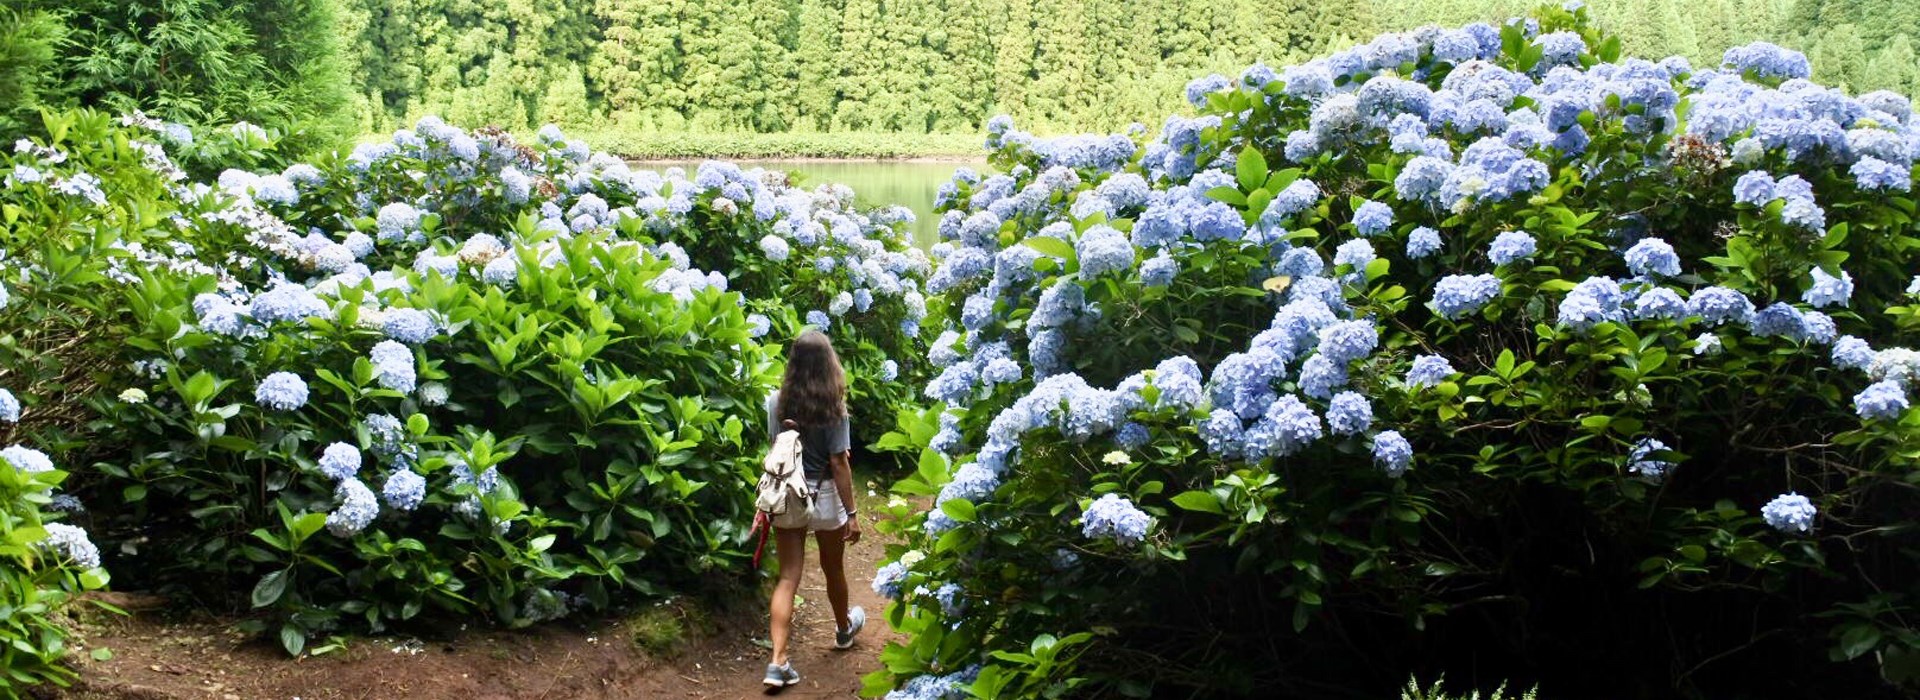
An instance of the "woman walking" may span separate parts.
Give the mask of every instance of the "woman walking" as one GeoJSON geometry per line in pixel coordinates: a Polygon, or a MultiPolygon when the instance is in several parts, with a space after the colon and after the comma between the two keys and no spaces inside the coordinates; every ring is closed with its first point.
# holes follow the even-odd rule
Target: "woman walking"
{"type": "Polygon", "coordinates": [[[769,439],[788,429],[800,432],[805,480],[816,495],[809,513],[811,522],[804,528],[774,528],[780,573],[770,601],[772,657],[763,683],[771,688],[785,688],[801,681],[788,656],[794,600],[802,578],[807,533],[813,532],[820,552],[820,564],[836,622],[835,649],[849,649],[864,624],[864,610],[848,606],[848,588],[844,566],[845,546],[858,542],[861,534],[856,512],[850,469],[850,421],[846,406],[846,383],[843,369],[827,335],[809,328],[792,343],[782,387],[767,398],[769,439]]]}

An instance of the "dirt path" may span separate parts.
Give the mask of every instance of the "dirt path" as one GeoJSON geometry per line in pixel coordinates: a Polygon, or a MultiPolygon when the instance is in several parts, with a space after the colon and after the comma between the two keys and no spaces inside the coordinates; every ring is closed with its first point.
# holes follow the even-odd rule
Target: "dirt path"
{"type": "MultiPolygon", "coordinates": [[[[790,646],[791,663],[802,676],[802,682],[779,693],[782,698],[857,698],[863,676],[879,668],[878,652],[888,640],[905,640],[884,622],[885,599],[873,592],[870,581],[884,556],[884,541],[868,524],[862,541],[848,549],[849,604],[865,607],[869,621],[852,649],[841,652],[832,648],[836,626],[813,543],[809,538],[808,569],[801,585],[802,604],[797,608],[790,646]]],[[[664,683],[646,697],[675,697],[722,700],[764,696],[762,680],[770,651],[756,644],[748,649],[718,649],[703,661],[684,656],[673,666],[672,674],[656,676],[664,683]]],[[[756,640],[766,639],[766,613],[762,604],[757,618],[761,624],[753,635],[756,640]]],[[[773,556],[771,541],[766,556],[773,556]]]]}
{"type": "MultiPolygon", "coordinates": [[[[39,692],[41,697],[87,700],[201,700],[401,698],[405,700],[483,700],[529,698],[676,698],[721,699],[764,697],[761,682],[768,656],[766,600],[761,598],[722,612],[676,609],[692,619],[707,617],[677,653],[652,657],[634,642],[637,622],[631,619],[564,622],[522,631],[456,628],[441,635],[354,638],[343,651],[292,660],[268,643],[234,631],[226,620],[167,621],[164,609],[154,609],[99,621],[72,657],[83,678],[72,690],[39,692]],[[95,662],[89,652],[110,649],[110,659],[95,662]]],[[[790,656],[803,681],[779,694],[783,698],[856,698],[862,676],[879,668],[878,651],[895,635],[882,619],[885,603],[869,586],[886,546],[869,523],[865,540],[847,550],[851,604],[865,606],[870,621],[851,651],[832,651],[834,624],[811,541],[790,656]]]]}

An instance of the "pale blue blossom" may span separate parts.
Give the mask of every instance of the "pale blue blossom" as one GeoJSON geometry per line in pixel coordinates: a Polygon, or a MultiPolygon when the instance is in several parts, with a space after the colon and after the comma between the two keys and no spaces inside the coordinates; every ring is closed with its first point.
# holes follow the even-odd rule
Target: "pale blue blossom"
{"type": "Polygon", "coordinates": [[[1090,539],[1109,538],[1123,545],[1136,544],[1144,539],[1153,522],[1153,518],[1140,510],[1129,500],[1116,494],[1108,493],[1088,506],[1082,518],[1082,535],[1090,539]]]}
{"type": "Polygon", "coordinates": [[[345,538],[357,535],[370,525],[379,512],[378,502],[374,494],[366,485],[356,478],[348,478],[341,481],[336,488],[335,496],[339,503],[326,519],[326,528],[336,536],[345,538]]]}
{"type": "Polygon", "coordinates": [[[1804,533],[1809,532],[1818,513],[1817,509],[1806,496],[1791,492],[1777,497],[1762,507],[1761,514],[1768,525],[1782,532],[1793,533],[1804,533]]]}
{"type": "Polygon", "coordinates": [[[292,411],[304,406],[308,398],[308,386],[298,375],[280,370],[269,375],[256,387],[255,398],[257,403],[264,408],[281,411],[292,411]]]}
{"type": "Polygon", "coordinates": [[[352,445],[342,442],[335,442],[326,447],[317,465],[322,474],[336,481],[352,477],[357,474],[362,465],[362,456],[360,451],[352,445]]]}
{"type": "Polygon", "coordinates": [[[1373,442],[1373,455],[1375,463],[1389,476],[1396,478],[1404,474],[1412,462],[1414,456],[1411,444],[1397,431],[1388,430],[1375,435],[1373,442]]]}

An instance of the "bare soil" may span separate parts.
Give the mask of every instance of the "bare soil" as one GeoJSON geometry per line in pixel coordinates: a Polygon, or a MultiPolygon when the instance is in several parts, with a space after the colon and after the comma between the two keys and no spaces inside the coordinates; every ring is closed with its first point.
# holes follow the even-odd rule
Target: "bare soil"
{"type": "MultiPolygon", "coordinates": [[[[748,600],[722,607],[681,599],[652,614],[556,623],[519,631],[480,627],[349,639],[343,649],[316,656],[289,657],[274,643],[233,629],[233,620],[169,611],[163,601],[124,594],[112,602],[136,609],[130,617],[109,616],[89,621],[72,660],[82,677],[71,689],[42,690],[40,697],[70,700],[203,700],[403,698],[407,700],[461,700],[607,698],[686,698],[709,699],[763,697],[761,681],[768,658],[766,599],[748,600]],[[685,629],[681,643],[647,652],[634,639],[659,630],[661,619],[685,621],[667,629],[685,629]],[[110,659],[94,661],[95,649],[110,650],[110,659]]],[[[902,639],[883,622],[884,600],[871,591],[870,581],[884,555],[884,541],[868,524],[864,539],[847,550],[851,604],[865,606],[869,622],[851,651],[831,649],[835,625],[815,557],[810,551],[793,633],[792,660],[803,681],[778,695],[788,698],[857,697],[862,676],[879,668],[878,652],[888,640],[902,639]]]]}

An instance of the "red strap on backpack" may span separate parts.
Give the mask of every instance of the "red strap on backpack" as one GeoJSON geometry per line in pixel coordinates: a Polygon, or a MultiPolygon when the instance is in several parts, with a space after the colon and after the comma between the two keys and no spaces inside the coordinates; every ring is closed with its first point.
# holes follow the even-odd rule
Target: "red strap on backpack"
{"type": "Polygon", "coordinates": [[[769,515],[763,511],[756,510],[753,529],[758,535],[758,540],[751,563],[755,569],[759,568],[761,559],[765,548],[769,532],[772,528],[769,515]]]}

